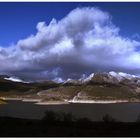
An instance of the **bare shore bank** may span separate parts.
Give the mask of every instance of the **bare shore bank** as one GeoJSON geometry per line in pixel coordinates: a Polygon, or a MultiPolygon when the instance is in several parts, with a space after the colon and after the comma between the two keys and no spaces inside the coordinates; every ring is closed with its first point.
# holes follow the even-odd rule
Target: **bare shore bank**
{"type": "Polygon", "coordinates": [[[71,100],[67,102],[72,103],[96,103],[103,104],[116,103],[121,103],[130,102],[127,100],[77,100],[75,101],[71,100]]]}
{"type": "Polygon", "coordinates": [[[69,102],[56,101],[50,101],[46,102],[38,102],[34,104],[41,105],[56,105],[69,104],[69,102]]]}
{"type": "Polygon", "coordinates": [[[1,99],[5,101],[8,100],[6,101],[11,100],[17,100],[25,102],[32,102],[38,105],[51,105],[55,104],[53,105],[68,104],[74,104],[79,103],[83,104],[81,103],[86,104],[105,104],[120,103],[130,103],[128,102],[133,103],[135,102],[140,103],[140,100],[131,100],[133,101],[127,100],[73,100],[57,101],[41,101],[41,99],[30,99],[26,98],[28,99],[24,98],[14,98],[2,97],[1,99]]]}

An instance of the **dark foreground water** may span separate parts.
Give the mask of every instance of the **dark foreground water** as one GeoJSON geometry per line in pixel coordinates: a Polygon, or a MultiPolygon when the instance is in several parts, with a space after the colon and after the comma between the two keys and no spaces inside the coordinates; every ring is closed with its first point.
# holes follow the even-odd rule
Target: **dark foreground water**
{"type": "Polygon", "coordinates": [[[44,116],[45,112],[49,110],[54,111],[59,111],[68,113],[72,113],[74,116],[79,117],[86,117],[90,119],[95,121],[99,121],[107,114],[112,117],[119,121],[129,122],[134,121],[136,121],[140,115],[140,103],[126,103],[108,104],[74,104],[56,105],[37,105],[33,103],[29,102],[15,101],[8,101],[8,104],[4,105],[0,105],[0,116],[7,116],[14,117],[27,118],[40,119],[44,116]]]}

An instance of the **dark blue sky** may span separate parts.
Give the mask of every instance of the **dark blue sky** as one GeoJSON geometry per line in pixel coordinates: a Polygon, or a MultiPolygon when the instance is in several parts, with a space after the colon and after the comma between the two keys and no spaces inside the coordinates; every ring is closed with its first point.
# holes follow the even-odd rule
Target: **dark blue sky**
{"type": "MultiPolygon", "coordinates": [[[[20,39],[27,37],[31,34],[35,34],[36,32],[36,24],[41,21],[45,21],[48,25],[52,18],[57,18],[55,19],[59,20],[69,13],[71,10],[77,7],[94,6],[98,7],[105,11],[109,12],[112,16],[113,23],[118,27],[120,28],[120,34],[126,37],[132,37],[135,33],[140,34],[140,3],[114,3],[116,2],[108,3],[102,3],[104,2],[98,3],[94,2],[86,3],[74,2],[68,3],[70,2],[60,3],[53,2],[51,3],[48,2],[44,3],[21,3],[23,2],[17,3],[2,3],[1,1],[0,6],[0,46],[7,46],[11,44],[11,43],[15,43],[20,39]]],[[[136,38],[139,40],[139,37],[136,38]]]]}

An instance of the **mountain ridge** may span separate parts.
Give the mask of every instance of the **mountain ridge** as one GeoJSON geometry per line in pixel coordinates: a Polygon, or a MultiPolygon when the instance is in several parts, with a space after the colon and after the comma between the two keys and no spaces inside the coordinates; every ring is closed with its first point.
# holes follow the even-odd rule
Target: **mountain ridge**
{"type": "Polygon", "coordinates": [[[58,81],[59,80],[43,80],[31,81],[27,81],[22,79],[18,77],[5,75],[0,75],[0,78],[3,79],[15,82],[28,83],[42,83],[48,81],[50,81],[58,83],[79,83],[77,82],[85,83],[92,80],[95,81],[97,80],[98,82],[100,76],[100,81],[102,78],[102,80],[107,82],[107,80],[113,80],[117,82],[120,82],[124,80],[124,79],[131,80],[139,80],[139,84],[140,82],[140,77],[135,75],[130,74],[122,72],[119,72],[111,71],[109,72],[102,72],[92,73],[88,76],[85,76],[85,75],[78,79],[74,79],[68,78],[66,80],[62,80],[58,81]]]}
{"type": "Polygon", "coordinates": [[[42,102],[55,101],[66,101],[76,99],[77,101],[81,101],[102,100],[115,100],[140,101],[140,78],[137,76],[132,75],[124,73],[109,72],[109,73],[103,72],[105,73],[93,73],[86,77],[82,77],[82,78],[76,80],[72,79],[69,79],[61,83],[59,83],[52,81],[45,81],[30,83],[26,83],[11,81],[3,78],[0,78],[0,96],[3,97],[9,97],[29,99],[38,99],[42,102]]]}

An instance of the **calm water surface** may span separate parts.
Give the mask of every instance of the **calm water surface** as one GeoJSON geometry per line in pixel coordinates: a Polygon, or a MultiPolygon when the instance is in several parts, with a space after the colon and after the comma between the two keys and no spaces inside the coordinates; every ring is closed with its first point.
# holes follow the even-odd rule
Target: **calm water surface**
{"type": "Polygon", "coordinates": [[[140,103],[126,103],[108,104],[74,104],[56,105],[37,105],[33,103],[29,102],[15,101],[8,101],[8,104],[4,105],[0,105],[0,116],[8,116],[15,117],[26,118],[41,119],[44,115],[45,111],[49,110],[54,111],[58,111],[70,113],[77,117],[87,117],[95,121],[99,121],[103,119],[101,118],[107,114],[108,114],[117,120],[122,121],[136,121],[138,117],[139,115],[140,117],[140,103]]]}

